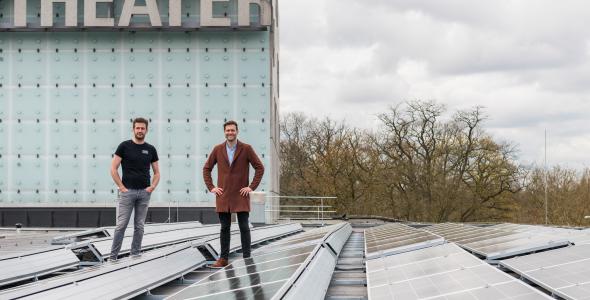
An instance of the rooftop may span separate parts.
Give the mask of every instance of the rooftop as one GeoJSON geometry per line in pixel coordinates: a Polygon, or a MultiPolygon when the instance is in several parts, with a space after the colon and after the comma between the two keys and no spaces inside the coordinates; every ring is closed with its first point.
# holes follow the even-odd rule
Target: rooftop
{"type": "MultiPolygon", "coordinates": [[[[220,271],[209,267],[219,254],[218,225],[204,225],[198,222],[151,224],[146,226],[142,255],[138,257],[125,257],[113,262],[107,260],[113,228],[107,227],[83,230],[44,228],[20,230],[4,228],[0,230],[0,299],[66,299],[70,298],[111,299],[400,299],[585,299],[590,291],[590,230],[514,224],[494,224],[478,225],[453,223],[433,224],[408,224],[371,219],[331,220],[322,224],[283,223],[252,228],[253,258],[241,259],[239,230],[235,224],[232,228],[230,265],[220,271]]],[[[129,227],[122,250],[123,256],[129,253],[132,231],[129,227]]]]}

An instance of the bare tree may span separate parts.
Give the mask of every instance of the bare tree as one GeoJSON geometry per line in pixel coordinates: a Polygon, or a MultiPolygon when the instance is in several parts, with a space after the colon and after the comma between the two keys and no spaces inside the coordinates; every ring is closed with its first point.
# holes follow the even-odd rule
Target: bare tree
{"type": "MultiPolygon", "coordinates": [[[[300,113],[287,114],[281,121],[281,193],[289,195],[337,196],[338,200],[332,206],[341,214],[374,214],[408,220],[440,222],[447,221],[506,221],[540,223],[544,218],[544,171],[538,168],[525,168],[516,163],[517,148],[509,142],[499,142],[484,131],[486,117],[481,106],[448,114],[445,107],[432,101],[415,101],[398,105],[379,115],[381,126],[377,131],[361,130],[328,118],[322,119],[309,118],[300,113]]],[[[590,214],[590,171],[586,170],[580,175],[573,169],[554,168],[548,175],[550,222],[562,224],[582,224],[584,216],[590,214]]]]}

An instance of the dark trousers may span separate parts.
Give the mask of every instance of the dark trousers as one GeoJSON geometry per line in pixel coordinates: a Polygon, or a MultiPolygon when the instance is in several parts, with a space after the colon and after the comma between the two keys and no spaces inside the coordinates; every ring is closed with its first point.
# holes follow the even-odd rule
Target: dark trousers
{"type": "MultiPolygon", "coordinates": [[[[238,225],[240,230],[242,251],[244,258],[250,257],[251,251],[251,240],[249,224],[249,212],[237,212],[238,225]]],[[[229,255],[230,241],[231,213],[218,213],[221,226],[220,233],[220,239],[221,249],[220,258],[228,259],[229,255]]]]}

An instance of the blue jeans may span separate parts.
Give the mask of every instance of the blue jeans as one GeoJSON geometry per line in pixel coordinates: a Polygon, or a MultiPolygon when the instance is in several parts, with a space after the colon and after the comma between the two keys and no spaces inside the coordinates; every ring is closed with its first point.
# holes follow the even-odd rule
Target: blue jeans
{"type": "Polygon", "coordinates": [[[141,189],[129,189],[126,193],[121,193],[118,205],[118,214],[117,219],[118,223],[115,230],[113,240],[110,257],[110,259],[116,259],[121,248],[123,239],[125,235],[125,231],[128,225],[133,210],[135,209],[134,220],[134,231],[131,248],[130,255],[136,255],[140,254],[141,247],[144,230],[144,225],[147,214],[151,194],[145,190],[141,189]]]}

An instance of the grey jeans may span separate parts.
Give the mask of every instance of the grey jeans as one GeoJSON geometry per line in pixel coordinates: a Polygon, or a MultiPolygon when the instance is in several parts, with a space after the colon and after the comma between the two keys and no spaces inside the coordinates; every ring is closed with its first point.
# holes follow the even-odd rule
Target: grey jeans
{"type": "Polygon", "coordinates": [[[116,259],[121,248],[123,239],[125,235],[125,231],[128,225],[133,210],[135,209],[134,220],[134,232],[130,251],[131,255],[135,255],[140,254],[141,247],[144,230],[144,225],[147,214],[151,194],[142,189],[131,189],[126,192],[120,194],[118,208],[117,225],[114,234],[110,257],[110,259],[116,259]]]}

